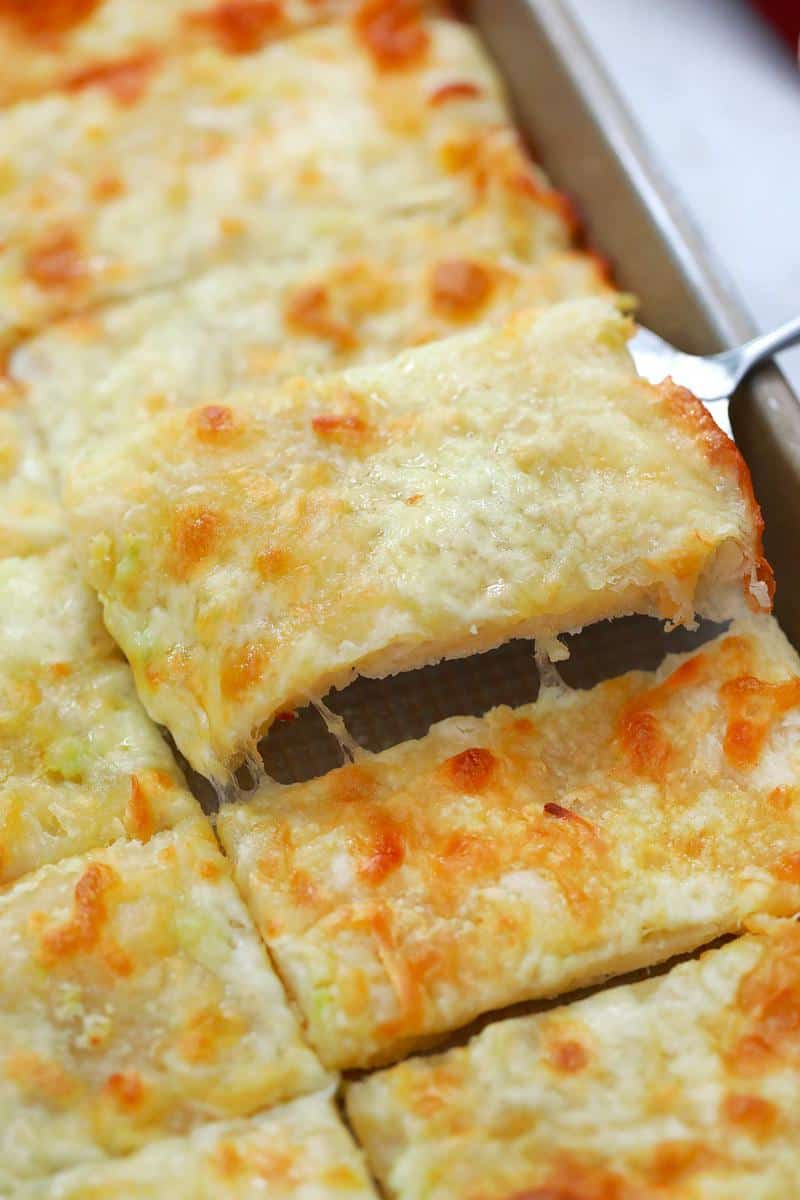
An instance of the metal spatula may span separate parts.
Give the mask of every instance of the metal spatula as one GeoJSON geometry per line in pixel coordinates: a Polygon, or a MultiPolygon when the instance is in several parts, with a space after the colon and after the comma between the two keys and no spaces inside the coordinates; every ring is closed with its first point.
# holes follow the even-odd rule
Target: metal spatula
{"type": "Polygon", "coordinates": [[[742,379],[761,361],[800,342],[800,318],[795,318],[772,332],[757,337],[735,348],[707,357],[697,356],[684,353],[648,329],[640,326],[629,344],[638,373],[652,383],[658,383],[670,376],[675,383],[688,389],[705,404],[719,426],[732,438],[729,414],[729,399],[742,379]]]}

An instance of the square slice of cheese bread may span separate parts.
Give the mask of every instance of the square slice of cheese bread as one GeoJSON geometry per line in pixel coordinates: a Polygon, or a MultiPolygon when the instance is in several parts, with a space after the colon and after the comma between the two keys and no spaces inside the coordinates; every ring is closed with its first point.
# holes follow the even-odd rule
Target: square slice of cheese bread
{"type": "Polygon", "coordinates": [[[221,266],[180,284],[57,322],[20,346],[11,358],[10,373],[27,394],[54,463],[63,477],[75,455],[93,442],[139,428],[147,418],[166,409],[211,404],[238,388],[269,385],[299,374],[316,373],[384,360],[408,347],[426,343],[486,320],[499,321],[517,308],[542,306],[610,290],[600,261],[578,252],[557,253],[533,264],[510,257],[506,233],[478,213],[447,229],[428,228],[409,241],[381,229],[376,236],[366,229],[360,250],[345,256],[326,251],[310,253],[308,261],[280,264],[261,262],[221,266]]]}
{"type": "MultiPolygon", "coordinates": [[[[96,79],[116,77],[120,96],[126,97],[126,68],[129,73],[150,56],[179,54],[201,45],[212,45],[230,55],[252,54],[276,39],[285,37],[311,25],[352,16],[359,21],[363,36],[375,55],[399,69],[414,53],[422,35],[417,31],[422,4],[412,0],[173,0],[2,0],[0,7],[0,57],[4,63],[0,86],[0,105],[6,105],[41,92],[96,79]]],[[[425,9],[438,7],[426,2],[425,9]]]]}
{"type": "Polygon", "coordinates": [[[0,559],[0,885],[42,865],[125,837],[147,840],[153,833],[199,811],[162,736],[141,708],[129,667],[104,628],[97,599],[80,578],[69,547],[64,546],[36,556],[0,559]]]}
{"type": "Polygon", "coordinates": [[[475,211],[488,210],[508,232],[509,246],[528,258],[568,245],[572,231],[563,202],[523,154],[491,65],[469,30],[454,22],[435,20],[424,23],[425,52],[404,71],[387,71],[375,62],[351,24],[329,25],[275,44],[257,55],[233,58],[212,50],[142,63],[120,99],[111,76],[0,111],[0,338],[11,339],[59,315],[175,281],[220,261],[304,259],[310,245],[358,250],[365,230],[401,229],[409,243],[432,225],[441,228],[475,211]]]}
{"type": "Polygon", "coordinates": [[[604,299],[589,299],[516,315],[509,322],[434,343],[382,365],[286,383],[285,387],[161,416],[134,435],[80,458],[67,491],[82,561],[104,604],[105,621],[132,665],[143,703],[197,770],[222,782],[277,713],[347,683],[356,672],[376,677],[493,647],[513,637],[548,637],[594,621],[636,611],[685,622],[696,613],[728,616],[745,601],[768,609],[770,588],[761,579],[760,518],[743,461],[698,402],[670,384],[655,389],[636,376],[626,345],[631,325],[604,299]]]}
{"type": "Polygon", "coordinates": [[[126,1154],[151,1141],[188,1132],[200,1123],[249,1115],[268,1105],[325,1085],[325,1076],[312,1052],[302,1044],[296,1023],[205,819],[193,818],[145,843],[127,842],[39,869],[0,893],[0,942],[4,964],[0,977],[0,1187],[80,1163],[126,1154]]]}
{"type": "Polygon", "coordinates": [[[63,511],[57,499],[57,485],[36,431],[31,413],[26,406],[21,390],[0,374],[0,558],[38,553],[63,541],[66,535],[63,511]]]}
{"type": "Polygon", "coordinates": [[[320,1093],[302,1098],[249,1119],[200,1127],[186,1137],[165,1139],[123,1159],[78,1167],[18,1188],[14,1200],[378,1200],[360,1153],[326,1093],[320,1093]]]}
{"type": "Polygon", "coordinates": [[[790,921],[761,921],[758,931],[653,980],[612,989],[547,1013],[491,1025],[465,1047],[434,1058],[412,1060],[349,1088],[348,1113],[389,1200],[674,1200],[785,1200],[800,1194],[800,929],[790,921]]]}
{"type": "Polygon", "coordinates": [[[582,692],[545,689],[534,705],[495,709],[484,718],[452,718],[434,726],[428,735],[303,784],[266,786],[251,801],[222,808],[217,825],[241,889],[286,983],[300,1007],[312,1042],[328,1066],[360,1067],[391,1058],[486,1011],[533,998],[553,996],[661,960],[736,930],[754,912],[792,913],[800,908],[800,662],[772,618],[753,618],[692,655],[669,657],[657,672],[632,672],[582,692]]]}

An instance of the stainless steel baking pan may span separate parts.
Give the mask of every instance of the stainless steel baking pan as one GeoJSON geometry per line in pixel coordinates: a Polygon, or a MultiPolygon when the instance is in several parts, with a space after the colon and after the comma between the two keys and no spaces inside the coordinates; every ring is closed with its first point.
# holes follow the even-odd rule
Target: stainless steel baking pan
{"type": "MultiPolygon", "coordinates": [[[[509,88],[521,132],[556,183],[574,198],[592,246],[609,259],[620,285],[640,297],[642,321],[688,351],[709,352],[751,335],[752,327],[720,269],[712,261],[665,181],[660,177],[635,126],[565,7],[557,0],[475,0],[460,6],[464,16],[478,28],[509,88]]],[[[482,713],[497,703],[521,704],[535,697],[538,681],[530,643],[516,642],[492,653],[379,681],[361,680],[327,699],[361,745],[373,751],[425,733],[432,723],[452,714],[482,713]]],[[[735,398],[732,415],[736,438],[748,461],[767,522],[767,550],[778,579],[777,612],[786,630],[800,646],[800,569],[794,550],[800,525],[800,405],[777,370],[769,367],[755,375],[735,398]]],[[[598,625],[571,639],[571,660],[560,669],[567,682],[581,687],[628,668],[656,666],[667,649],[684,650],[710,631],[665,633],[657,622],[633,619],[598,625]]],[[[341,763],[341,751],[314,710],[305,710],[291,723],[276,725],[261,746],[268,772],[285,782],[313,777],[341,763]]]]}

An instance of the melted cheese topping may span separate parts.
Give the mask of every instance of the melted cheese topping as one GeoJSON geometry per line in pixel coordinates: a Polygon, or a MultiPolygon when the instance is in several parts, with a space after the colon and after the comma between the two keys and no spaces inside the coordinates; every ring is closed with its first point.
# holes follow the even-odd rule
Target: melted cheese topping
{"type": "Polygon", "coordinates": [[[266,1105],[321,1085],[325,1078],[314,1056],[300,1041],[295,1022],[205,820],[192,819],[145,844],[119,842],[111,848],[42,868],[0,895],[0,943],[4,952],[0,983],[0,1187],[77,1163],[124,1155],[153,1140],[183,1133],[208,1120],[248,1115],[266,1105]]]}
{"type": "Polygon", "coordinates": [[[173,58],[148,57],[62,93],[53,93],[0,114],[0,339],[36,328],[59,314],[175,281],[220,261],[303,258],[310,244],[359,251],[365,227],[401,230],[409,243],[431,226],[445,227],[475,210],[490,209],[522,253],[535,255],[568,245],[571,231],[562,201],[527,160],[508,121],[499,85],[483,52],[464,26],[433,20],[424,25],[427,53],[404,70],[384,70],[364,46],[359,31],[346,24],[324,27],[277,44],[253,56],[230,58],[211,49],[173,58]],[[471,80],[478,94],[436,103],[437,90],[451,80],[471,80]]]}
{"type": "Polygon", "coordinates": [[[387,1196],[402,1200],[523,1200],[629,1200],[661,1197],[777,1200],[797,1194],[800,1176],[800,927],[790,921],[761,922],[760,931],[675,969],[661,979],[615,989],[546,1014],[493,1024],[465,1048],[428,1060],[413,1060],[349,1088],[348,1111],[387,1196]]]}
{"type": "Polygon", "coordinates": [[[756,618],[692,656],[670,657],[656,673],[631,673],[584,692],[543,691],[538,702],[520,709],[496,708],[484,718],[452,718],[436,726],[425,736],[302,785],[264,787],[254,799],[222,810],[217,827],[257,923],[304,1017],[312,1042],[328,1065],[359,1067],[400,1055],[409,1046],[464,1024],[481,1012],[531,998],[557,994],[703,944],[761,910],[789,914],[800,906],[800,662],[771,618],[756,618]],[[740,721],[760,734],[747,760],[732,741],[740,721]],[[745,694],[741,708],[731,709],[731,693],[745,694]]]}
{"type": "Polygon", "coordinates": [[[479,212],[447,230],[431,229],[408,244],[405,238],[389,246],[390,235],[380,230],[380,248],[370,247],[367,231],[360,253],[348,257],[326,256],[315,266],[252,263],[218,268],[184,284],[52,325],[17,351],[11,361],[12,377],[24,384],[52,456],[62,471],[89,442],[138,428],[149,417],[168,408],[211,404],[234,389],[277,382],[296,374],[321,372],[354,364],[380,361],[407,347],[428,342],[471,324],[506,317],[517,307],[544,305],[607,290],[602,266],[587,255],[561,252],[533,265],[513,259],[505,232],[479,212]]]}
{"type": "Polygon", "coordinates": [[[28,412],[22,405],[19,392],[0,375],[0,559],[12,555],[25,555],[39,552],[62,541],[65,535],[62,511],[56,499],[51,480],[51,470],[47,464],[28,412]]]}
{"type": "Polygon", "coordinates": [[[21,1186],[15,1193],[16,1200],[141,1200],[262,1200],[267,1194],[270,1200],[377,1200],[360,1155],[327,1094],[309,1096],[248,1120],[200,1127],[187,1137],[165,1139],[125,1159],[75,1168],[42,1181],[21,1186]]]}
{"type": "Polygon", "coordinates": [[[69,550],[62,548],[24,559],[0,559],[0,883],[7,882],[43,864],[126,837],[143,840],[198,810],[164,741],[140,707],[129,668],[103,627],[96,598],[80,581],[69,550]]]}
{"type": "MultiPolygon", "coordinates": [[[[230,55],[252,54],[275,40],[312,25],[353,15],[366,46],[390,68],[414,56],[413,41],[425,39],[419,15],[424,5],[410,0],[379,0],[361,4],[360,0],[0,0],[0,53],[4,65],[0,86],[0,104],[9,104],[21,98],[90,79],[154,50],[176,54],[207,43],[230,55]]],[[[439,7],[425,2],[425,9],[439,7]]]]}
{"type": "Polygon", "coordinates": [[[74,473],[70,501],[86,567],[104,603],[106,620],[133,667],[141,697],[152,716],[168,727],[185,756],[200,772],[221,780],[274,716],[361,674],[380,676],[449,656],[466,655],[516,636],[547,637],[601,618],[639,610],[679,621],[739,603],[760,561],[760,520],[741,458],[688,393],[650,387],[636,376],[626,348],[629,325],[605,300],[585,300],[515,317],[504,326],[444,340],[378,367],[290,383],[281,389],[160,417],[135,436],[83,458],[74,473]]]}

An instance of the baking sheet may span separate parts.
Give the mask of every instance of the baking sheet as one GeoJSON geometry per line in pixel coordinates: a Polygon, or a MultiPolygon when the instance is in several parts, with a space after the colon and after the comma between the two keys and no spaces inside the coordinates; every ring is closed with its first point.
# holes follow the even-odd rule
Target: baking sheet
{"type": "MultiPolygon", "coordinates": [[[[510,90],[520,131],[559,187],[569,191],[583,217],[589,242],[610,260],[619,284],[640,296],[642,321],[687,350],[708,353],[751,335],[753,329],[720,270],[710,262],[696,233],[664,180],[658,177],[640,136],[568,12],[558,0],[477,0],[462,5],[463,15],[477,26],[510,90]]],[[[480,714],[500,703],[519,705],[536,697],[538,681],[531,642],[513,642],[497,651],[377,681],[362,679],[326,699],[361,746],[373,752],[425,733],[433,722],[458,714],[480,714]]],[[[800,646],[800,592],[795,549],[800,520],[800,406],[776,368],[768,367],[752,377],[735,398],[731,412],[736,436],[749,464],[767,521],[767,550],[778,580],[777,613],[789,636],[800,646]]],[[[570,686],[585,687],[626,669],[655,667],[666,652],[688,650],[719,631],[712,625],[666,634],[654,620],[635,618],[599,624],[568,640],[572,657],[558,669],[570,686]]],[[[295,720],[276,723],[260,747],[268,773],[283,783],[313,778],[343,763],[343,752],[314,709],[306,709],[295,720]]]]}

